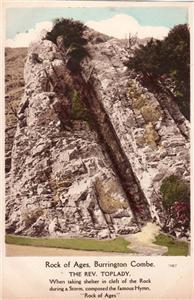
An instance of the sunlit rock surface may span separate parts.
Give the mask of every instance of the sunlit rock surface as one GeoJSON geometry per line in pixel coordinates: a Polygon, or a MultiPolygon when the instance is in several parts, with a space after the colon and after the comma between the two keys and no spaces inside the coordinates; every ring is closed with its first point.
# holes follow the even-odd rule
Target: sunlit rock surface
{"type": "Polygon", "coordinates": [[[101,239],[115,237],[116,235],[134,233],[140,230],[145,223],[151,220],[163,227],[165,216],[160,193],[161,182],[167,176],[175,174],[189,182],[189,128],[188,123],[174,103],[174,112],[172,111],[169,98],[165,109],[157,97],[139,84],[134,74],[124,66],[128,56],[126,44],[116,39],[95,38],[95,32],[87,30],[85,34],[89,41],[87,47],[89,55],[81,64],[81,71],[77,74],[73,74],[68,70],[64,49],[60,49],[50,41],[42,40],[32,45],[29,49],[24,71],[25,91],[18,112],[18,122],[11,155],[11,169],[7,175],[6,210],[6,226],[9,233],[33,236],[74,236],[93,237],[101,239]],[[81,105],[90,117],[92,122],[74,116],[73,101],[81,101],[81,105]]]}

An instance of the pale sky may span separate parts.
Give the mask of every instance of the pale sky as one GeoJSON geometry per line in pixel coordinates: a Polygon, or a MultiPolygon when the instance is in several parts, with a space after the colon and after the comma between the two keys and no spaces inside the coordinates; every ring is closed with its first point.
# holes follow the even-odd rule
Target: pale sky
{"type": "Polygon", "coordinates": [[[13,47],[27,47],[32,40],[37,39],[43,29],[51,30],[52,26],[52,20],[62,17],[67,18],[72,18],[83,22],[90,27],[98,31],[117,38],[126,38],[130,32],[130,34],[137,34],[139,38],[152,37],[160,39],[164,38],[168,33],[170,29],[176,25],[181,24],[188,23],[188,13],[187,8],[175,7],[130,7],[126,8],[112,7],[107,8],[99,7],[94,8],[90,7],[76,8],[61,7],[51,8],[34,8],[8,8],[6,11],[6,46],[13,47]]]}

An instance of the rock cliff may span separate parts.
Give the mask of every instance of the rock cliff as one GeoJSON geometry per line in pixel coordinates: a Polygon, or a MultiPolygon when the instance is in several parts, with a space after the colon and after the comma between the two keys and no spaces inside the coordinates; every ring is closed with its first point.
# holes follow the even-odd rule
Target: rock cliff
{"type": "Polygon", "coordinates": [[[27,48],[6,48],[5,51],[5,113],[6,117],[5,142],[5,167],[6,173],[10,171],[11,164],[11,153],[13,142],[14,137],[17,124],[17,109],[24,91],[24,87],[23,72],[24,68],[25,58],[27,54],[27,48]]]}
{"type": "Polygon", "coordinates": [[[29,49],[24,71],[25,89],[17,114],[18,123],[13,143],[11,159],[11,168],[7,175],[6,208],[6,220],[7,232],[32,236],[77,236],[107,238],[112,238],[119,234],[133,233],[141,230],[142,225],[151,220],[163,226],[166,218],[160,192],[161,181],[166,177],[175,174],[189,183],[189,124],[171,98],[163,91],[156,95],[141,85],[136,74],[125,66],[129,53],[126,42],[98,35],[86,28],[87,49],[88,55],[81,63],[79,72],[69,71],[66,49],[50,41],[43,39],[31,45],[29,49]]]}

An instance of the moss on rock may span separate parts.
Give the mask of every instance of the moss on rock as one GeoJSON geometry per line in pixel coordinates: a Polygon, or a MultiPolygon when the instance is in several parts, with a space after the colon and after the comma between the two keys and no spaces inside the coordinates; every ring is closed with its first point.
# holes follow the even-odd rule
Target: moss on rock
{"type": "Polygon", "coordinates": [[[157,132],[154,128],[153,124],[150,122],[145,126],[144,137],[145,143],[146,143],[154,147],[158,146],[157,145],[158,140],[159,142],[159,136],[157,132]]]}
{"type": "Polygon", "coordinates": [[[150,146],[156,147],[160,137],[154,127],[157,122],[159,121],[162,116],[162,112],[159,106],[154,106],[149,98],[149,95],[145,94],[143,91],[139,91],[137,86],[136,85],[133,81],[129,81],[128,97],[130,102],[133,109],[138,111],[142,116],[145,122],[145,127],[143,136],[139,137],[137,137],[136,141],[137,145],[141,147],[145,144],[152,145],[150,146]]]}
{"type": "Polygon", "coordinates": [[[90,125],[91,125],[92,121],[91,117],[87,108],[86,107],[86,106],[81,99],[80,93],[78,91],[74,90],[70,93],[71,105],[71,119],[76,120],[80,120],[85,121],[90,125]]]}
{"type": "Polygon", "coordinates": [[[118,209],[124,209],[128,208],[129,205],[128,205],[127,201],[125,201],[121,202],[121,200],[115,198],[115,191],[117,187],[117,183],[115,181],[103,182],[98,179],[97,179],[95,183],[96,190],[98,194],[99,200],[99,204],[104,213],[113,214],[111,213],[116,213],[118,209]]]}
{"type": "Polygon", "coordinates": [[[154,123],[158,121],[161,116],[161,112],[160,112],[159,108],[154,107],[148,104],[145,104],[145,105],[141,107],[140,111],[146,123],[150,122],[154,123]]]}

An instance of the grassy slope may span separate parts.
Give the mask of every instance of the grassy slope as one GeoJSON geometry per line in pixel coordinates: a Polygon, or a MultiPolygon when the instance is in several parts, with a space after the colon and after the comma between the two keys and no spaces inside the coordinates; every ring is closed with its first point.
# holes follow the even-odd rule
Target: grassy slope
{"type": "Polygon", "coordinates": [[[7,244],[24,245],[28,246],[45,247],[61,248],[68,249],[80,250],[97,251],[111,252],[124,253],[132,253],[133,251],[128,248],[128,247],[130,243],[123,238],[119,237],[113,240],[98,240],[79,238],[73,238],[69,239],[61,238],[36,238],[22,237],[11,235],[7,235],[5,240],[7,244]]]}
{"type": "Polygon", "coordinates": [[[168,236],[164,234],[159,234],[156,238],[155,242],[154,242],[155,244],[168,247],[168,251],[163,255],[167,256],[185,256],[189,255],[189,245],[187,242],[174,240],[173,238],[168,236]]]}

